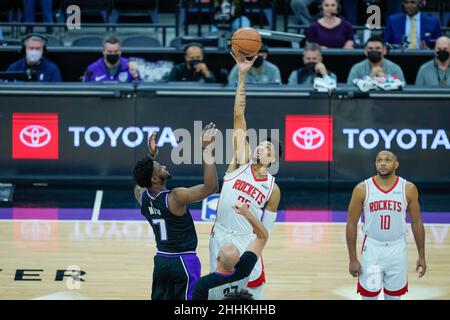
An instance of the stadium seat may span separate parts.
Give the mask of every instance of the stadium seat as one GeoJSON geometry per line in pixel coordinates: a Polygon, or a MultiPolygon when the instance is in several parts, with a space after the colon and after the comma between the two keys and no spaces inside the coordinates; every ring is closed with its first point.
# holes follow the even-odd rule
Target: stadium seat
{"type": "MultiPolygon", "coordinates": [[[[86,16],[92,17],[100,15],[102,22],[106,23],[109,19],[110,11],[110,0],[65,0],[63,8],[67,8],[71,5],[76,5],[80,7],[82,14],[82,21],[87,22],[97,22],[95,21],[89,21],[91,20],[86,21],[86,16]]],[[[66,14],[65,10],[63,10],[64,17],[66,14]]]]}
{"type": "Polygon", "coordinates": [[[98,36],[83,36],[78,38],[73,41],[72,46],[77,47],[84,47],[82,46],[91,47],[102,47],[103,45],[103,38],[98,36]]]}
{"type": "Polygon", "coordinates": [[[134,36],[130,36],[124,39],[122,43],[123,48],[124,47],[161,47],[161,44],[159,40],[151,37],[145,36],[138,35],[134,36]]]}
{"type": "Polygon", "coordinates": [[[149,16],[152,23],[157,23],[158,19],[159,0],[114,0],[112,7],[111,17],[110,19],[112,23],[117,23],[121,16],[130,17],[136,17],[149,16]]]}
{"type": "Polygon", "coordinates": [[[49,47],[65,46],[64,45],[63,41],[62,41],[57,37],[51,35],[47,35],[45,36],[47,39],[47,44],[45,44],[49,47]]]}

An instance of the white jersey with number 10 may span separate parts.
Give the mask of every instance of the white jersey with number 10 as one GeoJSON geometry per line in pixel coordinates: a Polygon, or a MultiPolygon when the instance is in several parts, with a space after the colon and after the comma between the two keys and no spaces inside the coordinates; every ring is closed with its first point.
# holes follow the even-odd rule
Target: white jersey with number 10
{"type": "Polygon", "coordinates": [[[388,190],[383,190],[377,183],[374,176],[364,181],[366,190],[366,195],[363,208],[364,214],[364,223],[363,230],[364,234],[370,238],[380,241],[394,241],[406,236],[406,212],[408,204],[406,198],[406,180],[397,176],[393,186],[388,190]]]}

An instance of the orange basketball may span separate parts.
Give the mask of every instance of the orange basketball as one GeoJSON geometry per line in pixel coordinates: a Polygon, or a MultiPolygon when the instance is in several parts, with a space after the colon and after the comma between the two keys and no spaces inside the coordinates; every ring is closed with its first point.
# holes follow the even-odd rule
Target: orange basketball
{"type": "Polygon", "coordinates": [[[261,37],[259,33],[254,29],[250,27],[246,27],[236,30],[234,33],[231,40],[232,51],[236,54],[247,56],[253,56],[257,54],[260,49],[261,45],[261,37]]]}

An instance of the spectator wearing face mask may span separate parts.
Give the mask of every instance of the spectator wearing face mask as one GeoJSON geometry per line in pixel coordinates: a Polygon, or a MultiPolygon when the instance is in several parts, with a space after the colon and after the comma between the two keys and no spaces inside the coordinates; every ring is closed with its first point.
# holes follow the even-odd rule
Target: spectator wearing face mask
{"type": "Polygon", "coordinates": [[[336,75],[328,70],[323,62],[320,45],[316,43],[308,43],[304,49],[303,59],[304,67],[294,70],[290,75],[288,81],[289,85],[314,85],[314,79],[318,77],[322,77],[328,75],[333,79],[337,80],[336,75]]]}
{"type": "Polygon", "coordinates": [[[25,53],[25,57],[15,62],[8,67],[7,71],[12,72],[26,72],[30,71],[36,74],[36,80],[42,82],[61,82],[61,75],[58,66],[49,60],[45,58],[46,46],[47,39],[43,36],[38,34],[28,34],[23,40],[23,47],[21,51],[25,53]]]}
{"type": "Polygon", "coordinates": [[[422,65],[419,70],[415,84],[421,86],[431,86],[450,87],[450,38],[443,36],[436,41],[435,50],[436,58],[422,65]]]}
{"type": "Polygon", "coordinates": [[[191,43],[185,46],[184,55],[185,62],[180,63],[174,66],[171,71],[166,80],[171,81],[189,81],[196,82],[215,83],[216,81],[214,74],[210,71],[205,61],[205,56],[202,45],[197,43],[191,43]]]}
{"type": "MultiPolygon", "coordinates": [[[[281,84],[281,74],[279,68],[275,65],[267,61],[269,51],[266,45],[262,44],[262,45],[257,55],[258,55],[257,59],[254,61],[253,65],[250,69],[247,74],[246,83],[253,84],[281,84]]],[[[233,85],[237,84],[238,78],[238,70],[237,65],[235,65],[228,76],[228,80],[229,84],[233,85]]]]}
{"type": "Polygon", "coordinates": [[[110,81],[127,82],[131,82],[135,80],[139,80],[140,76],[134,63],[130,62],[127,58],[121,57],[122,53],[121,43],[119,39],[113,36],[112,36],[105,39],[103,46],[103,57],[102,57],[87,67],[87,69],[84,74],[83,82],[105,82],[110,81]]]}
{"type": "Polygon", "coordinates": [[[366,76],[370,76],[371,78],[378,77],[382,77],[386,75],[397,76],[399,80],[405,82],[404,74],[399,66],[393,62],[385,58],[387,51],[385,43],[381,37],[373,36],[367,40],[364,50],[367,57],[368,58],[356,64],[351,69],[347,81],[348,84],[353,84],[353,79],[362,79],[366,76]]]}

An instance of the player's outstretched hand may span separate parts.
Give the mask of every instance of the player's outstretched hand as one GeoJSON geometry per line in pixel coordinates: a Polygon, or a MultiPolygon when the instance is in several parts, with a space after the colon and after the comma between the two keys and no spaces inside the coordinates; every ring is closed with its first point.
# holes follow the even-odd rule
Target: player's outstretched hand
{"type": "Polygon", "coordinates": [[[202,148],[206,148],[209,145],[215,141],[215,137],[218,131],[214,123],[211,122],[203,129],[202,134],[202,138],[201,136],[202,142],[202,148]]]}
{"type": "Polygon", "coordinates": [[[416,272],[418,273],[418,277],[420,278],[423,277],[426,272],[427,267],[425,259],[419,257],[419,259],[417,261],[416,272]]]}
{"type": "Polygon", "coordinates": [[[258,56],[257,55],[252,58],[252,60],[247,60],[245,56],[241,54],[237,54],[232,51],[230,51],[230,53],[236,62],[239,72],[239,73],[243,74],[248,72],[253,65],[254,61],[256,60],[258,56]]]}
{"type": "Polygon", "coordinates": [[[158,147],[156,141],[156,132],[152,132],[152,133],[149,138],[148,145],[150,157],[153,159],[155,159],[158,153],[158,147]]]}
{"type": "Polygon", "coordinates": [[[357,277],[362,273],[361,271],[361,267],[360,263],[357,259],[355,260],[351,260],[349,266],[349,272],[353,277],[357,277]]]}
{"type": "Polygon", "coordinates": [[[245,217],[246,216],[251,214],[249,210],[249,206],[245,203],[238,201],[240,202],[238,202],[232,206],[233,210],[237,213],[245,217]]]}

